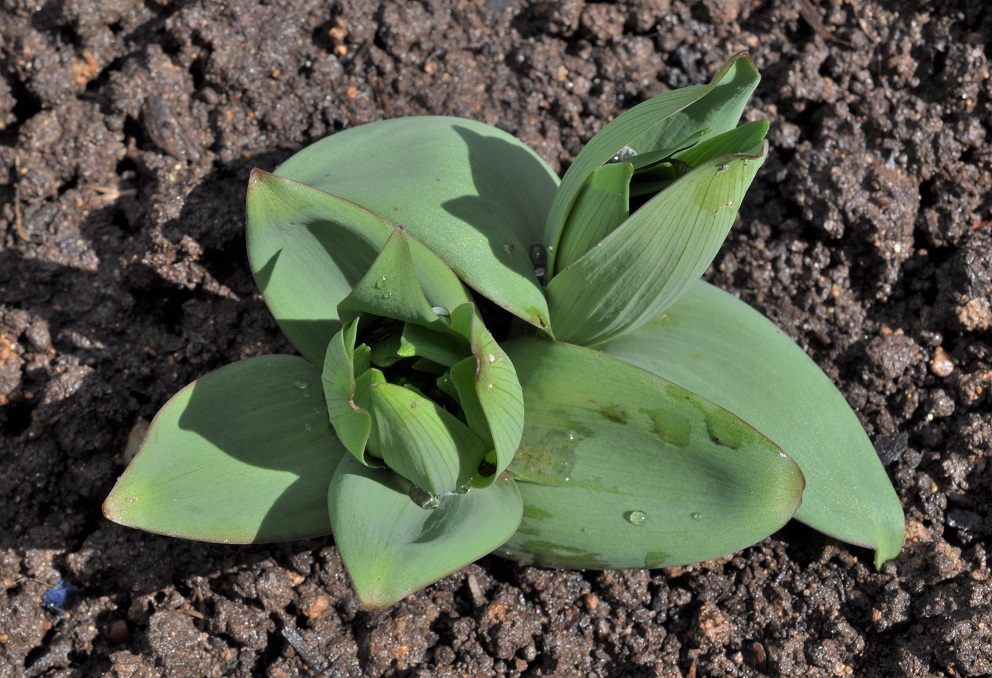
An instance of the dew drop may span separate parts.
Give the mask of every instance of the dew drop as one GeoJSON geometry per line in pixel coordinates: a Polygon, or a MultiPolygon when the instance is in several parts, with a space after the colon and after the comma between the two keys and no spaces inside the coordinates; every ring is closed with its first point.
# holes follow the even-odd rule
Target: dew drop
{"type": "Polygon", "coordinates": [[[439,506],[441,501],[439,497],[415,485],[411,485],[410,489],[408,493],[413,502],[422,508],[430,510],[435,509],[439,506]]]}
{"type": "Polygon", "coordinates": [[[645,512],[638,510],[634,510],[626,513],[626,519],[632,524],[636,526],[641,526],[646,522],[647,516],[645,512]]]}
{"type": "Polygon", "coordinates": [[[487,357],[490,364],[492,364],[496,362],[496,357],[493,353],[489,353],[487,357]]]}
{"type": "Polygon", "coordinates": [[[433,306],[432,310],[440,319],[449,324],[450,324],[450,313],[448,309],[442,306],[433,306]]]}
{"type": "Polygon", "coordinates": [[[577,440],[578,438],[578,434],[575,430],[570,430],[566,432],[566,436],[568,441],[573,442],[577,440]]]}
{"type": "Polygon", "coordinates": [[[529,254],[532,264],[537,268],[544,268],[547,264],[547,259],[548,251],[541,243],[532,243],[529,249],[529,254]]]}
{"type": "Polygon", "coordinates": [[[628,146],[624,146],[607,161],[607,164],[621,162],[637,155],[637,151],[628,146]]]}
{"type": "Polygon", "coordinates": [[[385,288],[387,283],[387,277],[384,275],[377,280],[375,284],[376,288],[380,289],[380,290],[385,288]]]}
{"type": "Polygon", "coordinates": [[[694,512],[690,514],[690,517],[694,520],[701,520],[703,516],[701,512],[694,512]]]}
{"type": "Polygon", "coordinates": [[[393,296],[392,292],[387,291],[382,294],[382,298],[385,299],[389,299],[393,296]]]}
{"type": "Polygon", "coordinates": [[[294,384],[298,389],[303,390],[307,389],[309,385],[308,381],[302,380],[298,380],[294,382],[294,384]]]}
{"type": "Polygon", "coordinates": [[[304,430],[306,431],[310,431],[312,428],[312,424],[309,422],[305,422],[304,425],[304,430]]]}
{"type": "Polygon", "coordinates": [[[515,245],[511,242],[505,242],[503,246],[504,251],[508,254],[512,254],[515,250],[515,245]]]}

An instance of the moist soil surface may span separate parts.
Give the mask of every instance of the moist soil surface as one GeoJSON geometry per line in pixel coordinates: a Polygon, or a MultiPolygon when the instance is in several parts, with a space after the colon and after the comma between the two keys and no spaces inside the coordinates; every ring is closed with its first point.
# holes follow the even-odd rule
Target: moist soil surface
{"type": "Polygon", "coordinates": [[[990,131],[992,19],[984,0],[912,3],[866,0],[544,1],[258,2],[3,0],[0,20],[0,675],[243,676],[343,675],[488,676],[978,676],[992,672],[992,584],[988,567],[992,367],[992,150],[990,131]],[[807,350],[846,395],[878,449],[908,516],[903,555],[876,572],[869,551],[845,545],[795,523],[746,551],[695,566],[653,571],[554,571],[487,557],[383,612],[361,610],[331,539],[241,548],[179,541],[117,526],[100,509],[144,423],[182,386],[215,367],[249,356],[294,351],[269,315],[249,273],[244,244],[244,196],[251,168],[272,169],[303,145],[337,131],[384,118],[424,114],[459,115],[494,124],[524,140],[560,171],[605,122],[634,104],[672,88],[707,82],[727,56],[749,50],[764,77],[746,116],[771,118],[771,150],[726,244],[706,276],[766,313],[807,350]],[[44,592],[62,578],[79,587],[80,604],[60,614],[39,605],[44,592]]]}

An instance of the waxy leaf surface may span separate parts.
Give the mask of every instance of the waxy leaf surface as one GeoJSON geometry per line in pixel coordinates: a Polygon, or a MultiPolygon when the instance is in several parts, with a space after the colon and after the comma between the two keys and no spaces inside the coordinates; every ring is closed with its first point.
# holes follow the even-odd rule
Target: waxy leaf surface
{"type": "Polygon", "coordinates": [[[772,442],[737,417],[698,396],[640,369],[587,348],[522,338],[505,346],[520,374],[525,397],[526,424],[522,443],[508,470],[516,480],[526,508],[517,534],[497,553],[543,565],[584,568],[660,567],[702,561],[738,550],[761,540],[784,524],[800,504],[804,479],[797,466],[772,442]]]}
{"type": "Polygon", "coordinates": [[[871,443],[844,397],[810,358],[776,326],[758,312],[726,292],[700,281],[676,304],[637,331],[603,345],[602,350],[696,392],[736,414],[777,443],[797,462],[806,477],[806,491],[795,518],[837,539],[875,549],[877,566],[899,554],[903,540],[904,518],[899,500],[871,443]]]}
{"type": "Polygon", "coordinates": [[[369,609],[381,609],[484,556],[507,540],[518,526],[522,512],[521,499],[513,481],[499,480],[489,487],[443,497],[437,509],[423,509],[409,497],[409,483],[386,470],[364,467],[348,454],[335,472],[327,497],[336,543],[362,604],[369,609]]]}
{"type": "Polygon", "coordinates": [[[648,321],[673,302],[703,273],[718,251],[735,220],[739,205],[765,157],[768,148],[763,145],[757,154],[742,153],[711,158],[653,197],[596,246],[551,280],[547,288],[554,334],[560,340],[592,347],[648,321]]]}
{"type": "Polygon", "coordinates": [[[542,229],[559,180],[550,168],[536,153],[514,137],[494,127],[464,119],[444,117],[411,117],[370,123],[335,134],[297,153],[277,169],[276,174],[317,188],[361,206],[393,224],[402,224],[411,236],[431,249],[468,285],[503,308],[540,328],[547,326],[547,307],[529,256],[530,244],[541,242],[542,229]]]}
{"type": "Polygon", "coordinates": [[[315,365],[322,364],[328,343],[341,327],[337,306],[363,277],[395,229],[394,225],[364,208],[309,186],[256,169],[250,178],[247,202],[247,236],[249,260],[256,281],[271,312],[281,328],[300,353],[315,365]]]}
{"type": "Polygon", "coordinates": [[[545,243],[550,246],[548,273],[560,271],[572,262],[557,263],[559,241],[570,222],[573,205],[593,173],[614,157],[628,149],[638,154],[674,148],[686,140],[699,141],[734,128],[740,118],[747,100],[759,82],[759,74],[747,54],[739,54],[728,61],[709,84],[682,88],[653,98],[634,107],[606,125],[581,151],[564,176],[557,192],[544,231],[545,243]]]}
{"type": "Polygon", "coordinates": [[[137,456],[125,471],[104,504],[104,514],[116,522],[155,533],[203,541],[241,543],[292,540],[330,533],[325,494],[335,468],[346,452],[329,426],[318,370],[300,357],[276,355],[240,361],[204,376],[180,391],[156,414],[137,456]]]}

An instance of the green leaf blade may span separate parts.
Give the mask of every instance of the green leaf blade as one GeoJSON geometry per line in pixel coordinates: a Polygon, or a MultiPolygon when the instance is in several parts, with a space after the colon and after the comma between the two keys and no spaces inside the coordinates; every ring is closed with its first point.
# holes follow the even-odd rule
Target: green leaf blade
{"type": "Polygon", "coordinates": [[[804,480],[797,466],[776,445],[736,417],[688,391],[596,351],[563,344],[521,339],[506,345],[522,377],[527,419],[524,438],[508,472],[516,478],[525,507],[520,529],[498,554],[550,566],[589,568],[658,567],[695,562],[723,555],[756,543],[783,525],[800,505],[804,480]]]}
{"type": "Polygon", "coordinates": [[[370,450],[382,458],[388,467],[420,488],[435,496],[465,488],[476,472],[487,451],[486,444],[462,422],[428,398],[407,388],[391,384],[377,384],[371,390],[371,410],[373,425],[373,435],[370,442],[370,450]]]}
{"type": "Polygon", "coordinates": [[[741,53],[728,60],[709,84],[678,89],[641,103],[610,122],[584,147],[566,173],[556,194],[544,231],[545,242],[549,247],[548,271],[560,270],[555,260],[559,243],[575,201],[591,174],[626,147],[639,154],[672,147],[686,139],[702,140],[734,128],[742,113],[747,100],[756,87],[760,78],[748,55],[741,53]]]}
{"type": "Polygon", "coordinates": [[[328,343],[341,326],[337,307],[365,274],[393,231],[393,225],[359,206],[306,185],[256,169],[251,175],[247,200],[247,236],[249,260],[255,279],[272,314],[286,335],[303,356],[317,366],[323,361],[328,343]]]}
{"type": "Polygon", "coordinates": [[[155,533],[195,540],[230,543],[251,543],[299,539],[331,533],[326,507],[326,490],[339,460],[347,453],[329,427],[317,369],[299,357],[278,355],[255,358],[230,365],[204,376],[180,391],[156,414],[138,454],[125,471],[104,504],[104,514],[115,522],[155,533]]]}
{"type": "Polygon", "coordinates": [[[430,510],[417,506],[408,495],[408,484],[387,471],[366,468],[349,456],[343,460],[334,475],[327,497],[336,543],[362,604],[369,609],[381,609],[483,557],[508,539],[518,526],[522,512],[520,496],[513,481],[501,480],[491,487],[445,497],[437,508],[430,510]]]}
{"type": "Polygon", "coordinates": [[[899,500],[871,443],[844,397],[811,359],[769,320],[730,294],[698,281],[679,302],[639,330],[603,345],[602,350],[695,391],[735,413],[781,445],[802,469],[808,483],[796,519],[843,541],[874,549],[878,566],[899,554],[904,536],[905,520],[899,500]]]}
{"type": "Polygon", "coordinates": [[[521,141],[493,127],[465,119],[427,116],[381,121],[339,132],[304,149],[282,164],[275,173],[317,188],[367,208],[393,224],[402,224],[409,234],[439,256],[466,284],[513,314],[538,327],[547,327],[547,307],[528,254],[531,244],[541,242],[542,227],[559,181],[547,164],[521,141]]]}
{"type": "Polygon", "coordinates": [[[559,340],[593,347],[636,328],[676,301],[690,284],[700,277],[719,250],[736,218],[738,207],[767,154],[767,147],[763,145],[758,155],[739,154],[712,158],[653,197],[599,244],[550,281],[547,290],[555,335],[559,340]]]}

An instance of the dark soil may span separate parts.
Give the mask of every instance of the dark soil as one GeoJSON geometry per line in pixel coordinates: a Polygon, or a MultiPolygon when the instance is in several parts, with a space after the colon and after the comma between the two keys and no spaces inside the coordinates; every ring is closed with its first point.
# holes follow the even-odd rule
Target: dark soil
{"type": "Polygon", "coordinates": [[[978,676],[992,672],[992,583],[989,570],[992,414],[992,114],[992,19],[985,0],[907,3],[893,0],[630,0],[618,3],[489,0],[213,2],[150,0],[2,0],[0,28],[0,675],[239,676],[349,675],[830,676],[978,676]],[[243,238],[243,198],[251,167],[273,168],[300,146],[337,130],[384,118],[428,113],[465,116],[498,125],[532,145],[556,168],[564,168],[605,120],[666,89],[707,81],[729,54],[749,49],[764,77],[748,116],[772,118],[771,155],[744,204],[740,222],[708,275],[778,321],[838,383],[875,441],[907,512],[907,543],[901,558],[875,573],[867,550],[846,547],[798,524],[743,552],[698,566],[659,571],[575,572],[523,567],[490,556],[380,614],[360,610],[331,540],[236,548],[171,540],[116,526],[103,518],[99,506],[123,468],[129,435],[183,385],[214,367],[248,356],[292,350],[270,318],[249,274],[243,238]],[[43,592],[62,578],[79,586],[82,603],[62,616],[39,606],[43,592]]]}

